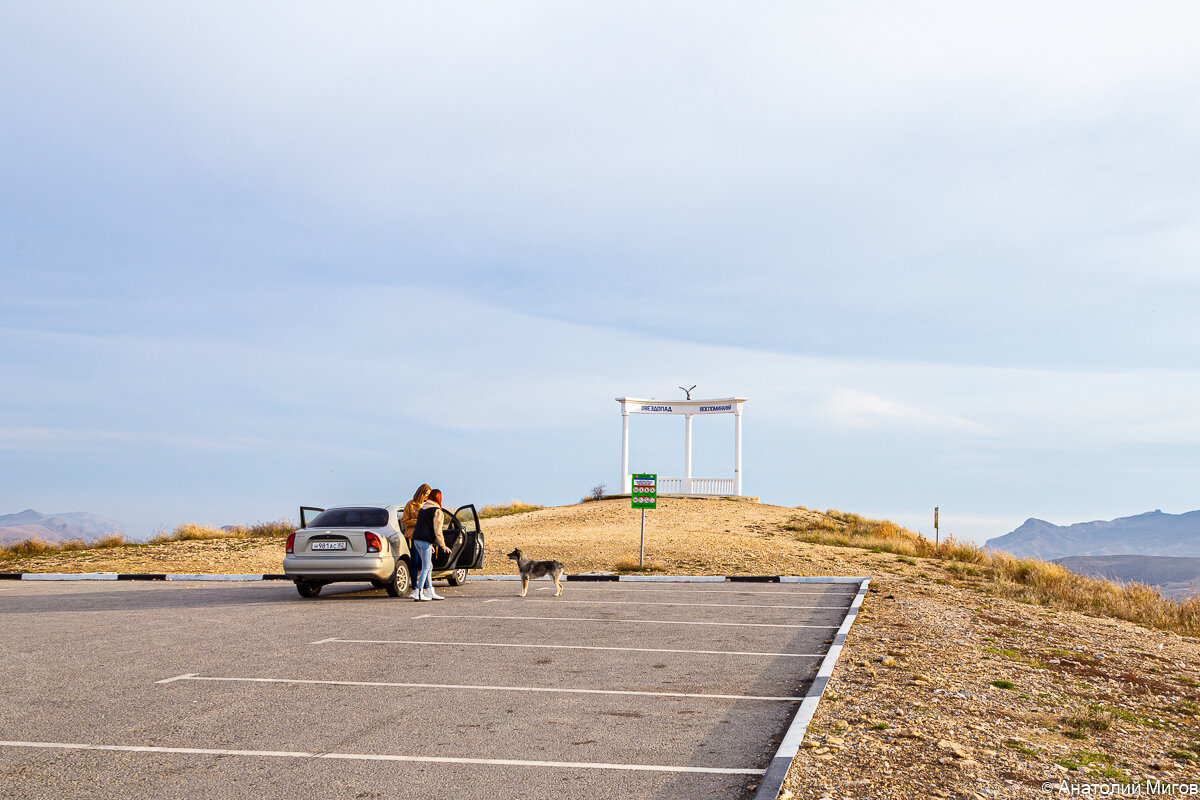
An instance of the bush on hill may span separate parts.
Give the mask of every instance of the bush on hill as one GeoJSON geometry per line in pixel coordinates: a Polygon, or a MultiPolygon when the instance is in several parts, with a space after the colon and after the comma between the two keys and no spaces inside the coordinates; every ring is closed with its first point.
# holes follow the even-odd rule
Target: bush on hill
{"type": "Polygon", "coordinates": [[[1031,558],[1019,558],[1003,552],[993,552],[972,543],[960,542],[949,536],[937,544],[892,522],[865,519],[859,515],[830,510],[822,517],[798,518],[784,527],[806,543],[860,548],[952,563],[946,568],[960,573],[965,568],[986,582],[986,588],[997,595],[1090,614],[1117,618],[1160,629],[1192,636],[1200,635],[1200,595],[1179,601],[1166,598],[1155,587],[1135,582],[1123,584],[1104,579],[1079,575],[1058,564],[1031,558]]]}
{"type": "Polygon", "coordinates": [[[121,534],[109,534],[93,542],[86,542],[79,540],[68,540],[58,543],[46,542],[39,539],[31,539],[0,546],[0,558],[27,558],[53,555],[57,553],[115,548],[128,546],[139,547],[152,544],[198,540],[264,538],[284,538],[295,529],[290,520],[285,518],[277,521],[234,527],[228,530],[214,528],[193,523],[182,523],[169,533],[162,531],[145,543],[127,541],[121,534]]]}
{"type": "Polygon", "coordinates": [[[543,506],[524,503],[514,498],[510,504],[504,505],[499,504],[486,506],[478,510],[479,518],[486,519],[530,512],[543,509],[543,506]]]}

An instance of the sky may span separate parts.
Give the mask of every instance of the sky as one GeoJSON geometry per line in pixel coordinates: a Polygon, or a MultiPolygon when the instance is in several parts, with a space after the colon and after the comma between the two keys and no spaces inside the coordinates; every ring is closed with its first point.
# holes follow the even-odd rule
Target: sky
{"type": "MultiPolygon", "coordinates": [[[[184,3],[5,3],[0,15],[0,510],[91,511],[123,522],[136,537],[189,520],[215,525],[296,517],[297,506],[405,501],[422,481],[443,488],[448,506],[520,501],[561,505],[620,482],[620,396],[660,398],[745,396],[743,491],[766,502],[886,517],[931,535],[933,506],[941,507],[941,532],[981,542],[1036,516],[1058,524],[1200,507],[1200,158],[1200,51],[1193,45],[1200,7],[1186,2],[834,3],[184,3]]],[[[683,419],[633,417],[631,469],[682,475],[683,419]]],[[[695,420],[694,475],[732,476],[732,417],[695,420]]]]}

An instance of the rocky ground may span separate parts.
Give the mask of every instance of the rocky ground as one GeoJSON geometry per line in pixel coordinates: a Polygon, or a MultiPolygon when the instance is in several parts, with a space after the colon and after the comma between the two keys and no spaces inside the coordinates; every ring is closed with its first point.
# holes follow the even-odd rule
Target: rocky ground
{"type": "Polygon", "coordinates": [[[917,562],[916,568],[902,563],[875,580],[785,787],[794,798],[897,798],[910,796],[1013,798],[1056,796],[1087,784],[1122,784],[1138,781],[1184,783],[1200,780],[1200,642],[1118,621],[1029,606],[939,581],[937,564],[917,562]]]}
{"type": "MultiPolygon", "coordinates": [[[[660,508],[647,513],[646,560],[649,571],[696,574],[872,575],[871,589],[784,789],[793,798],[1027,797],[1101,794],[1105,785],[1150,780],[1165,784],[1200,781],[1200,641],[1131,624],[992,596],[986,579],[959,564],[798,542],[793,527],[823,516],[813,511],[739,501],[660,499],[660,508]]],[[[638,568],[639,517],[626,500],[611,500],[483,520],[488,547],[484,573],[513,573],[515,565],[503,556],[515,545],[535,558],[559,558],[573,572],[638,568]]],[[[282,543],[279,539],[229,539],[114,548],[0,562],[0,571],[255,572],[281,572],[282,543]]]]}

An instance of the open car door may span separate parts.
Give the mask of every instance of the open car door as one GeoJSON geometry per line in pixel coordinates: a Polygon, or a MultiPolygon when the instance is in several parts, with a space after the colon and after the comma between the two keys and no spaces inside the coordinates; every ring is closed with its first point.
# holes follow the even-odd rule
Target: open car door
{"type": "Polygon", "coordinates": [[[432,566],[435,572],[455,569],[466,542],[463,532],[463,527],[454,513],[443,508],[443,526],[442,531],[443,539],[450,552],[444,553],[437,549],[436,544],[433,549],[432,566]]]}
{"type": "Polygon", "coordinates": [[[300,523],[299,528],[303,529],[307,528],[307,521],[314,518],[326,509],[311,507],[306,507],[300,506],[300,516],[299,514],[300,523]],[[305,512],[311,512],[307,514],[307,516],[305,512]]]}
{"type": "Polygon", "coordinates": [[[456,509],[455,515],[462,527],[464,539],[464,545],[456,566],[461,569],[481,569],[483,565],[484,551],[484,540],[482,532],[479,527],[478,518],[474,505],[467,505],[456,509]]]}
{"type": "Polygon", "coordinates": [[[480,569],[483,563],[483,539],[478,527],[478,518],[473,504],[458,508],[454,513],[444,509],[443,538],[450,551],[449,555],[435,550],[433,558],[433,567],[435,571],[480,569]]]}

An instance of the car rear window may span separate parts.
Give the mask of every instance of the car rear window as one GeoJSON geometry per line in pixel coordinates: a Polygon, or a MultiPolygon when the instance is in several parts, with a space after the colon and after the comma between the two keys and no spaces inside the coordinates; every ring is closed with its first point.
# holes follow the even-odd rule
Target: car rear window
{"type": "Polygon", "coordinates": [[[308,524],[309,528],[372,527],[386,527],[389,523],[389,515],[387,509],[372,507],[349,507],[329,509],[321,513],[308,524]]]}

